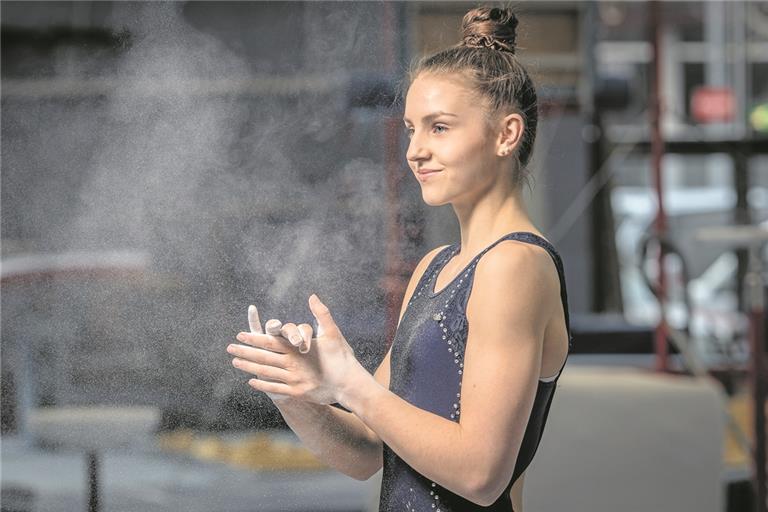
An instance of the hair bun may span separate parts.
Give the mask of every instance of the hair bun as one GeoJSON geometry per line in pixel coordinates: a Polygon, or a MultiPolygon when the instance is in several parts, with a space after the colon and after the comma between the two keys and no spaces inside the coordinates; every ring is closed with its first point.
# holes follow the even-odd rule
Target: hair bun
{"type": "Polygon", "coordinates": [[[462,23],[463,39],[461,45],[469,47],[486,47],[515,54],[516,28],[519,20],[510,9],[504,8],[479,7],[471,10],[464,16],[462,23]]]}

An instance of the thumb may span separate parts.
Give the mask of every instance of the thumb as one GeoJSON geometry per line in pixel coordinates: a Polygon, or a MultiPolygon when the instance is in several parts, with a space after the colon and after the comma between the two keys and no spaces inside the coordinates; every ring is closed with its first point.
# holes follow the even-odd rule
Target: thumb
{"type": "Polygon", "coordinates": [[[318,337],[325,334],[330,334],[332,335],[338,332],[338,328],[327,306],[320,301],[316,294],[312,294],[309,299],[309,306],[312,313],[317,321],[317,335],[318,337]]]}

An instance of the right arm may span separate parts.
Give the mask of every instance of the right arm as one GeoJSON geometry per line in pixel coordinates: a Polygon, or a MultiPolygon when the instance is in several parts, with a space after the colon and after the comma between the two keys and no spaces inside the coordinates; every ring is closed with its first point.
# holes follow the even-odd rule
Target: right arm
{"type": "MultiPolygon", "coordinates": [[[[289,398],[276,401],[275,403],[289,427],[296,433],[306,447],[325,464],[357,480],[367,480],[383,466],[383,447],[380,437],[354,414],[328,405],[322,405],[289,398]]],[[[400,312],[400,321],[407,306],[408,301],[430,262],[444,246],[431,251],[423,257],[414,270],[406,290],[400,312]]],[[[384,388],[389,388],[391,346],[381,363],[374,374],[374,379],[384,388]]]]}

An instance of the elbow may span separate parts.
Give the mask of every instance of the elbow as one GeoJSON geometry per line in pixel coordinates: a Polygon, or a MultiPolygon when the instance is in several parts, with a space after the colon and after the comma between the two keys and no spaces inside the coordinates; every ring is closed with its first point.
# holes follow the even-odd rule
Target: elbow
{"type": "Polygon", "coordinates": [[[498,496],[495,497],[483,487],[478,487],[472,489],[468,497],[469,501],[483,507],[487,507],[493,504],[498,497],[498,496]]]}
{"type": "Polygon", "coordinates": [[[347,475],[350,476],[356,480],[361,481],[365,481],[369,480],[381,470],[381,466],[377,467],[368,468],[364,471],[361,471],[354,474],[347,475]]]}
{"type": "Polygon", "coordinates": [[[500,492],[496,492],[490,493],[486,491],[482,493],[478,493],[476,499],[472,500],[475,503],[483,507],[488,507],[494,504],[498,500],[502,493],[500,492]]]}
{"type": "Polygon", "coordinates": [[[487,473],[481,478],[476,480],[470,491],[472,498],[469,500],[481,506],[486,507],[493,505],[505,491],[508,481],[503,481],[499,478],[500,472],[487,473]]]}
{"type": "Polygon", "coordinates": [[[365,466],[355,465],[356,466],[338,467],[333,468],[351,478],[358,481],[367,481],[378,472],[378,469],[369,465],[365,466]]]}
{"type": "Polygon", "coordinates": [[[502,494],[503,490],[489,490],[489,485],[475,489],[472,493],[472,497],[471,501],[482,507],[488,507],[494,504],[502,494]]]}
{"type": "Polygon", "coordinates": [[[381,470],[383,466],[383,453],[379,444],[374,450],[373,454],[367,460],[368,463],[361,467],[360,470],[349,476],[359,481],[367,481],[381,470]]]}
{"type": "Polygon", "coordinates": [[[372,471],[368,471],[364,473],[358,474],[357,476],[353,476],[356,480],[361,481],[365,481],[370,480],[370,478],[377,474],[381,469],[381,467],[377,467],[379,468],[376,468],[372,471]]]}

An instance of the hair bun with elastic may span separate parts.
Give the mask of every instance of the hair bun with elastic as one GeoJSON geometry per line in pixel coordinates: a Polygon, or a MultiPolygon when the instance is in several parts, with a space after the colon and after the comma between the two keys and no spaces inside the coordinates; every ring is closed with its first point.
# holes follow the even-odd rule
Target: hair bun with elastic
{"type": "Polygon", "coordinates": [[[516,29],[518,22],[517,17],[509,9],[503,8],[480,7],[471,10],[463,17],[462,28],[463,37],[461,45],[469,47],[486,47],[515,54],[516,29]]]}

